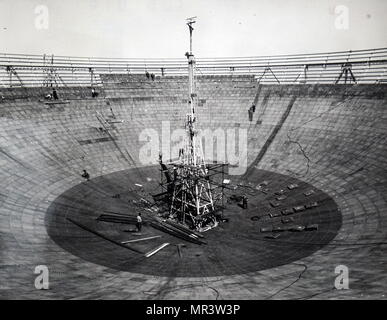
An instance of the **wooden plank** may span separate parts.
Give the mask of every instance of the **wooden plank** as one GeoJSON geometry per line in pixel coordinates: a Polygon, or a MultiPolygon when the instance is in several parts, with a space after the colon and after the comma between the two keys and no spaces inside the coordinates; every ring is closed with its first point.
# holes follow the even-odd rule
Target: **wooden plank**
{"type": "Polygon", "coordinates": [[[168,243],[163,243],[163,244],[150,251],[145,254],[145,257],[149,258],[150,257],[164,248],[170,244],[168,243]]]}
{"type": "Polygon", "coordinates": [[[154,236],[143,238],[138,239],[134,239],[126,241],[120,242],[123,244],[137,242],[149,240],[158,238],[162,237],[159,235],[158,236],[154,236]]]}
{"type": "Polygon", "coordinates": [[[120,243],[120,242],[114,240],[107,237],[101,233],[90,228],[70,218],[65,218],[69,221],[81,228],[89,232],[106,240],[120,246],[135,252],[138,253],[142,254],[143,252],[120,243]]]}

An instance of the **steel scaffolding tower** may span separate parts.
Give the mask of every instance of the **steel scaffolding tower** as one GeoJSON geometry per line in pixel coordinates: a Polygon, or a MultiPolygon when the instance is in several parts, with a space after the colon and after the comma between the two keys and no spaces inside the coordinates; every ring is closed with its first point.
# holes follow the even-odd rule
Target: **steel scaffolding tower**
{"type": "Polygon", "coordinates": [[[192,49],[192,40],[193,26],[196,17],[187,19],[190,35],[190,51],[185,54],[188,60],[188,82],[189,86],[188,107],[188,111],[185,124],[186,133],[185,146],[180,152],[179,159],[174,168],[174,187],[171,204],[170,213],[171,217],[176,218],[181,222],[201,231],[208,228],[215,227],[217,224],[214,214],[214,206],[211,188],[208,176],[208,169],[205,164],[201,140],[195,127],[196,117],[197,96],[195,82],[195,59],[192,49]]]}
{"type": "MultiPolygon", "coordinates": [[[[180,149],[178,161],[169,163],[169,168],[162,163],[162,157],[160,157],[160,163],[162,168],[162,172],[167,176],[167,182],[162,184],[168,195],[169,209],[169,218],[173,219],[193,229],[200,231],[204,231],[217,226],[218,222],[215,215],[214,201],[212,191],[213,181],[212,176],[222,172],[216,172],[212,169],[214,164],[206,164],[204,158],[201,140],[198,130],[196,128],[196,116],[197,96],[195,82],[195,58],[192,52],[192,35],[193,29],[192,25],[195,21],[196,17],[187,19],[190,35],[190,51],[185,54],[188,60],[188,112],[186,116],[185,125],[186,135],[184,143],[184,148],[180,149]]],[[[216,164],[217,168],[221,167],[224,174],[224,168],[225,164],[216,164]]]]}

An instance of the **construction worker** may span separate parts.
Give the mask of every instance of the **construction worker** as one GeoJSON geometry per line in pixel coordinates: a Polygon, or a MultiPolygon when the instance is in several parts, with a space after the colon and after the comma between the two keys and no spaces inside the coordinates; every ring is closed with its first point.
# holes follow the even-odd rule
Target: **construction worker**
{"type": "Polygon", "coordinates": [[[94,98],[98,96],[98,92],[96,92],[95,88],[92,88],[91,91],[92,97],[94,98]]]}
{"type": "Polygon", "coordinates": [[[247,209],[248,205],[248,199],[244,194],[242,200],[242,205],[243,209],[247,209]]]}
{"type": "Polygon", "coordinates": [[[180,148],[179,151],[179,158],[181,158],[184,154],[184,148],[180,148]]]}
{"type": "Polygon", "coordinates": [[[58,96],[56,89],[53,89],[52,95],[54,99],[54,100],[58,100],[59,99],[58,96]]]}
{"type": "Polygon", "coordinates": [[[142,220],[141,213],[138,213],[137,217],[137,221],[136,225],[138,232],[141,232],[142,226],[142,220]]]}
{"type": "Polygon", "coordinates": [[[82,177],[86,179],[88,182],[90,178],[90,177],[89,173],[85,170],[83,170],[83,172],[82,177]]]}
{"type": "Polygon", "coordinates": [[[251,106],[248,111],[249,119],[249,121],[252,121],[253,119],[253,111],[251,106]]]}

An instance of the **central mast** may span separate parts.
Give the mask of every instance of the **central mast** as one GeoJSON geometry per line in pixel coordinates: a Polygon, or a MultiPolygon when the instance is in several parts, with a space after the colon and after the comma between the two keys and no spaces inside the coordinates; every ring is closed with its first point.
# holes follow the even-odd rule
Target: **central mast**
{"type": "Polygon", "coordinates": [[[195,82],[195,58],[192,51],[192,41],[193,25],[196,17],[187,19],[190,35],[190,51],[185,54],[188,60],[188,111],[185,123],[186,135],[184,147],[179,153],[179,160],[173,164],[173,191],[170,212],[170,218],[175,219],[179,222],[193,229],[200,231],[205,231],[218,225],[214,212],[214,206],[208,170],[204,160],[201,139],[196,128],[196,116],[197,96],[195,82]]]}
{"type": "Polygon", "coordinates": [[[188,60],[189,89],[189,98],[188,100],[190,113],[187,116],[187,124],[189,132],[188,139],[189,137],[189,143],[192,163],[189,164],[196,166],[196,150],[195,146],[196,142],[195,135],[195,109],[196,105],[195,84],[195,60],[194,56],[192,52],[192,36],[193,30],[192,24],[196,22],[195,19],[196,17],[187,19],[187,24],[189,28],[190,38],[190,51],[185,54],[188,60]]]}

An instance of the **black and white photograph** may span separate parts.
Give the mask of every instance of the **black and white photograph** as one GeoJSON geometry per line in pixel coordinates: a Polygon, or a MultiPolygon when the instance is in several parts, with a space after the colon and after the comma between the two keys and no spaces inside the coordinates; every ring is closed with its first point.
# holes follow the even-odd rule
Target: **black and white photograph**
{"type": "Polygon", "coordinates": [[[141,302],[140,314],[157,320],[159,316],[184,319],[189,316],[222,315],[230,319],[243,313],[243,300],[387,300],[387,0],[140,0],[0,0],[0,300],[121,300],[141,302]]]}

